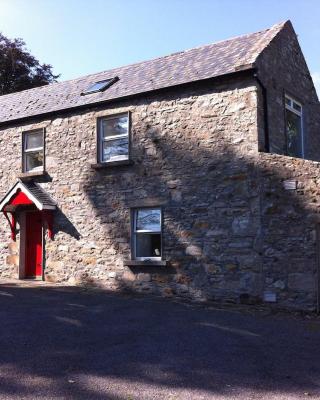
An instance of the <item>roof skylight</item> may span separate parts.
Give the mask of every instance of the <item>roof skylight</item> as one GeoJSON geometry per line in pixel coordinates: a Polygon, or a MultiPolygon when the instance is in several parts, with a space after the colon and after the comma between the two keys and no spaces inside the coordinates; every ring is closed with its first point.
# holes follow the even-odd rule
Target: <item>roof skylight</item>
{"type": "Polygon", "coordinates": [[[98,92],[102,92],[112,85],[114,83],[120,79],[117,77],[114,78],[104,79],[105,80],[98,81],[89,86],[86,90],[81,93],[81,95],[85,95],[94,93],[98,92]]]}

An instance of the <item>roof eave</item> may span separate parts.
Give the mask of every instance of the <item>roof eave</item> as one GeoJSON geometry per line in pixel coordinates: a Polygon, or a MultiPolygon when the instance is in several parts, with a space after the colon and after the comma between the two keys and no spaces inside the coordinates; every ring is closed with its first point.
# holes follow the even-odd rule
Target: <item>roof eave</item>
{"type": "Polygon", "coordinates": [[[209,81],[216,81],[220,79],[227,79],[232,77],[241,76],[245,73],[254,72],[256,68],[254,62],[249,64],[236,66],[234,71],[224,74],[214,76],[207,78],[187,82],[175,85],[172,85],[146,91],[139,92],[132,94],[127,95],[99,101],[88,104],[80,105],[72,107],[66,107],[52,111],[33,115],[24,117],[16,118],[5,121],[0,122],[0,128],[3,128],[17,124],[23,123],[27,121],[43,119],[64,113],[97,107],[105,104],[109,104],[115,102],[126,100],[131,98],[140,97],[145,94],[151,94],[171,89],[184,87],[209,81]]]}

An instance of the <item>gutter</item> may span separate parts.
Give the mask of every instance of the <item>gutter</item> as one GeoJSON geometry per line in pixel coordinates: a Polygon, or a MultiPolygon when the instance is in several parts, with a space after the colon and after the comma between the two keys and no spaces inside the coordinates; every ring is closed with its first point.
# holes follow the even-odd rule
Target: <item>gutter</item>
{"type": "Polygon", "coordinates": [[[263,98],[263,104],[264,124],[264,151],[268,153],[270,152],[269,130],[268,111],[267,90],[266,88],[260,79],[257,70],[256,70],[253,75],[261,89],[263,98]]]}

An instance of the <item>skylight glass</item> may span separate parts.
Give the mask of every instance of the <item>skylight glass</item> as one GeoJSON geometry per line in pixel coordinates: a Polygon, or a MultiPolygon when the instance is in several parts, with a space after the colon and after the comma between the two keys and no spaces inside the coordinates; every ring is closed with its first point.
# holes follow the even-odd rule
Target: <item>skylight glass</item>
{"type": "Polygon", "coordinates": [[[119,79],[120,78],[114,77],[116,78],[112,78],[99,81],[94,83],[88,87],[85,91],[80,94],[84,95],[90,94],[92,93],[101,92],[105,90],[119,79]]]}

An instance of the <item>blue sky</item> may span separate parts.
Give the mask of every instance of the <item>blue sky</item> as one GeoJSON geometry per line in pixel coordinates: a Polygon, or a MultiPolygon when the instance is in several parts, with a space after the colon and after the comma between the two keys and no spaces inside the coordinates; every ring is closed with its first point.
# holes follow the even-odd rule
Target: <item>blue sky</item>
{"type": "Polygon", "coordinates": [[[56,73],[61,73],[61,81],[127,64],[148,59],[243,34],[260,30],[287,19],[291,19],[298,36],[311,72],[320,93],[320,0],[170,0],[0,0],[0,30],[8,37],[20,37],[25,40],[29,49],[40,61],[52,64],[56,73]]]}

